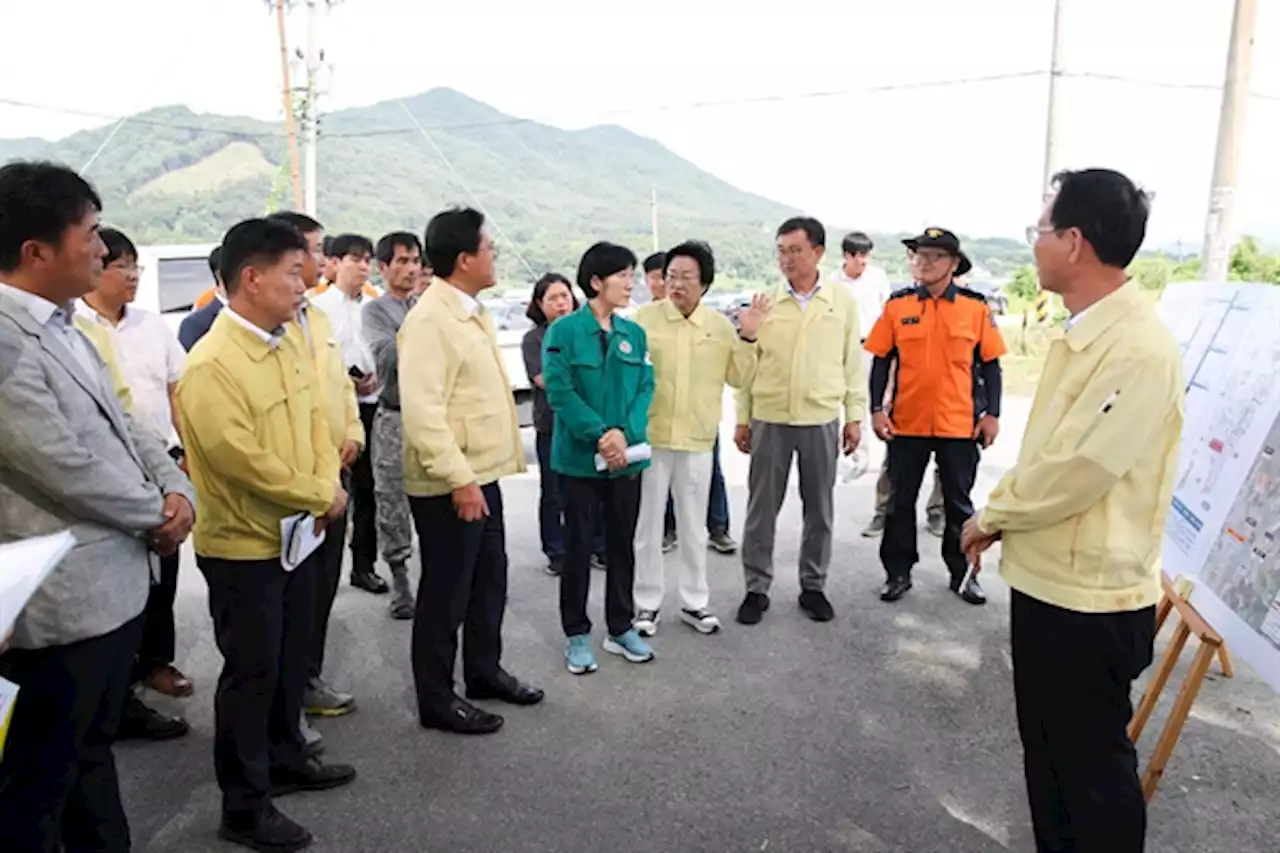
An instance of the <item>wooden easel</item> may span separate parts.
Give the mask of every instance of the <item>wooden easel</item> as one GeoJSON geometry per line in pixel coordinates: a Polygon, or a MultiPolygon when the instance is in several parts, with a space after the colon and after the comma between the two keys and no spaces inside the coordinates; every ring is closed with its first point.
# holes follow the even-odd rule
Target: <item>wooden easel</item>
{"type": "Polygon", "coordinates": [[[1167,580],[1162,578],[1164,596],[1159,604],[1155,629],[1157,635],[1172,611],[1177,610],[1180,620],[1171,643],[1162,657],[1131,721],[1128,731],[1131,741],[1136,743],[1151,717],[1157,702],[1192,634],[1199,639],[1199,646],[1141,780],[1145,802],[1151,801],[1204,680],[1215,657],[1219,658],[1225,677],[1233,677],[1234,671],[1221,636],[1211,628],[1194,607],[1167,580]]]}

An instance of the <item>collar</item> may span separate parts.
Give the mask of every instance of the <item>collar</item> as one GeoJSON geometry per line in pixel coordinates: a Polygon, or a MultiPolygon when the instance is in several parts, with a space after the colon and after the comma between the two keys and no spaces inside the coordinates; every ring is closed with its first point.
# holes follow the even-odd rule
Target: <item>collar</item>
{"type": "Polygon", "coordinates": [[[419,296],[419,301],[437,304],[455,316],[458,320],[465,321],[474,316],[479,316],[485,314],[485,309],[479,301],[465,293],[445,279],[435,278],[432,285],[419,296]]]}
{"type": "Polygon", "coordinates": [[[822,277],[819,275],[815,288],[809,293],[807,297],[801,297],[794,288],[790,281],[784,281],[783,294],[790,297],[795,301],[800,302],[802,298],[810,302],[818,299],[825,301],[829,300],[829,296],[826,289],[823,285],[822,277]]]}
{"type": "Polygon", "coordinates": [[[464,315],[468,317],[476,315],[480,309],[480,305],[477,299],[458,288],[450,283],[448,283],[449,288],[456,296],[456,301],[464,315]]]}
{"type": "Polygon", "coordinates": [[[686,318],[676,305],[669,300],[663,300],[662,310],[664,318],[669,322],[675,323],[687,320],[697,327],[702,327],[706,319],[706,311],[704,303],[700,300],[692,313],[686,318]]]}
{"type": "MultiPolygon", "coordinates": [[[[948,285],[942,293],[939,298],[944,299],[951,302],[955,301],[958,289],[953,280],[948,285]]],[[[917,283],[914,289],[918,296],[921,302],[933,298],[925,286],[917,283]]]]}
{"type": "Polygon", "coordinates": [[[261,352],[261,356],[278,348],[286,333],[286,329],[283,325],[270,332],[265,330],[254,324],[236,312],[228,305],[220,314],[229,318],[234,324],[251,333],[252,337],[265,346],[265,350],[261,352]]]}
{"type": "Polygon", "coordinates": [[[1120,320],[1146,308],[1136,284],[1131,281],[1077,314],[1071,324],[1065,331],[1065,341],[1073,352],[1083,351],[1120,320]]]}
{"type": "Polygon", "coordinates": [[[38,326],[42,327],[48,324],[53,315],[61,310],[66,314],[66,322],[69,323],[73,310],[65,306],[59,306],[46,298],[22,289],[0,282],[0,294],[7,295],[25,309],[38,326]]]}
{"type": "Polygon", "coordinates": [[[330,288],[336,291],[343,300],[349,302],[353,302],[357,304],[361,303],[368,295],[366,289],[367,285],[362,283],[355,296],[349,296],[339,287],[335,284],[331,284],[330,288]]]}
{"type": "Polygon", "coordinates": [[[134,324],[141,319],[141,315],[129,305],[123,306],[119,324],[112,323],[110,319],[103,316],[91,305],[82,298],[75,302],[75,310],[77,314],[98,325],[108,328],[121,329],[134,324]]]}

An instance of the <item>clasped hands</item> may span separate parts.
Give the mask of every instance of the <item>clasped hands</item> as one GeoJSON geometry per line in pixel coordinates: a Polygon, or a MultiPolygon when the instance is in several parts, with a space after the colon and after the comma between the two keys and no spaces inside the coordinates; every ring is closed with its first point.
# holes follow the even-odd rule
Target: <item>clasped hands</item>
{"type": "Polygon", "coordinates": [[[621,430],[614,428],[606,431],[599,440],[597,446],[599,453],[604,459],[609,471],[615,471],[627,467],[626,453],[628,445],[626,438],[621,430]]]}
{"type": "Polygon", "coordinates": [[[151,548],[162,556],[170,556],[174,554],[189,535],[194,523],[194,509],[186,498],[177,494],[169,494],[164,497],[162,513],[165,520],[161,525],[149,531],[151,548]]]}

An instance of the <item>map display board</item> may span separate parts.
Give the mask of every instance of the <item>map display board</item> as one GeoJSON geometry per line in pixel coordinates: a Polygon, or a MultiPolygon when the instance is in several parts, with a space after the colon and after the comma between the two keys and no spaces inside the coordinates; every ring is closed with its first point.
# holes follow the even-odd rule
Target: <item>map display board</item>
{"type": "Polygon", "coordinates": [[[1191,602],[1224,638],[1234,654],[1250,663],[1275,689],[1280,690],[1280,288],[1271,284],[1182,282],[1168,287],[1157,309],[1181,346],[1187,385],[1184,431],[1171,511],[1167,518],[1162,554],[1162,569],[1170,579],[1193,579],[1191,602]]]}

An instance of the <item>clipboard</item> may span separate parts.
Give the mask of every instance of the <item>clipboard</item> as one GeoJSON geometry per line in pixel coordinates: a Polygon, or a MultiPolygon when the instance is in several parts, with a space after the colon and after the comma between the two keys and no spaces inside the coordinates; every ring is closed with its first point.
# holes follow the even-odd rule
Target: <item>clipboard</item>
{"type": "Polygon", "coordinates": [[[292,571],[315,552],[320,545],[325,541],[327,530],[315,531],[315,517],[305,512],[283,518],[280,523],[281,531],[281,566],[288,572],[292,571]]]}

